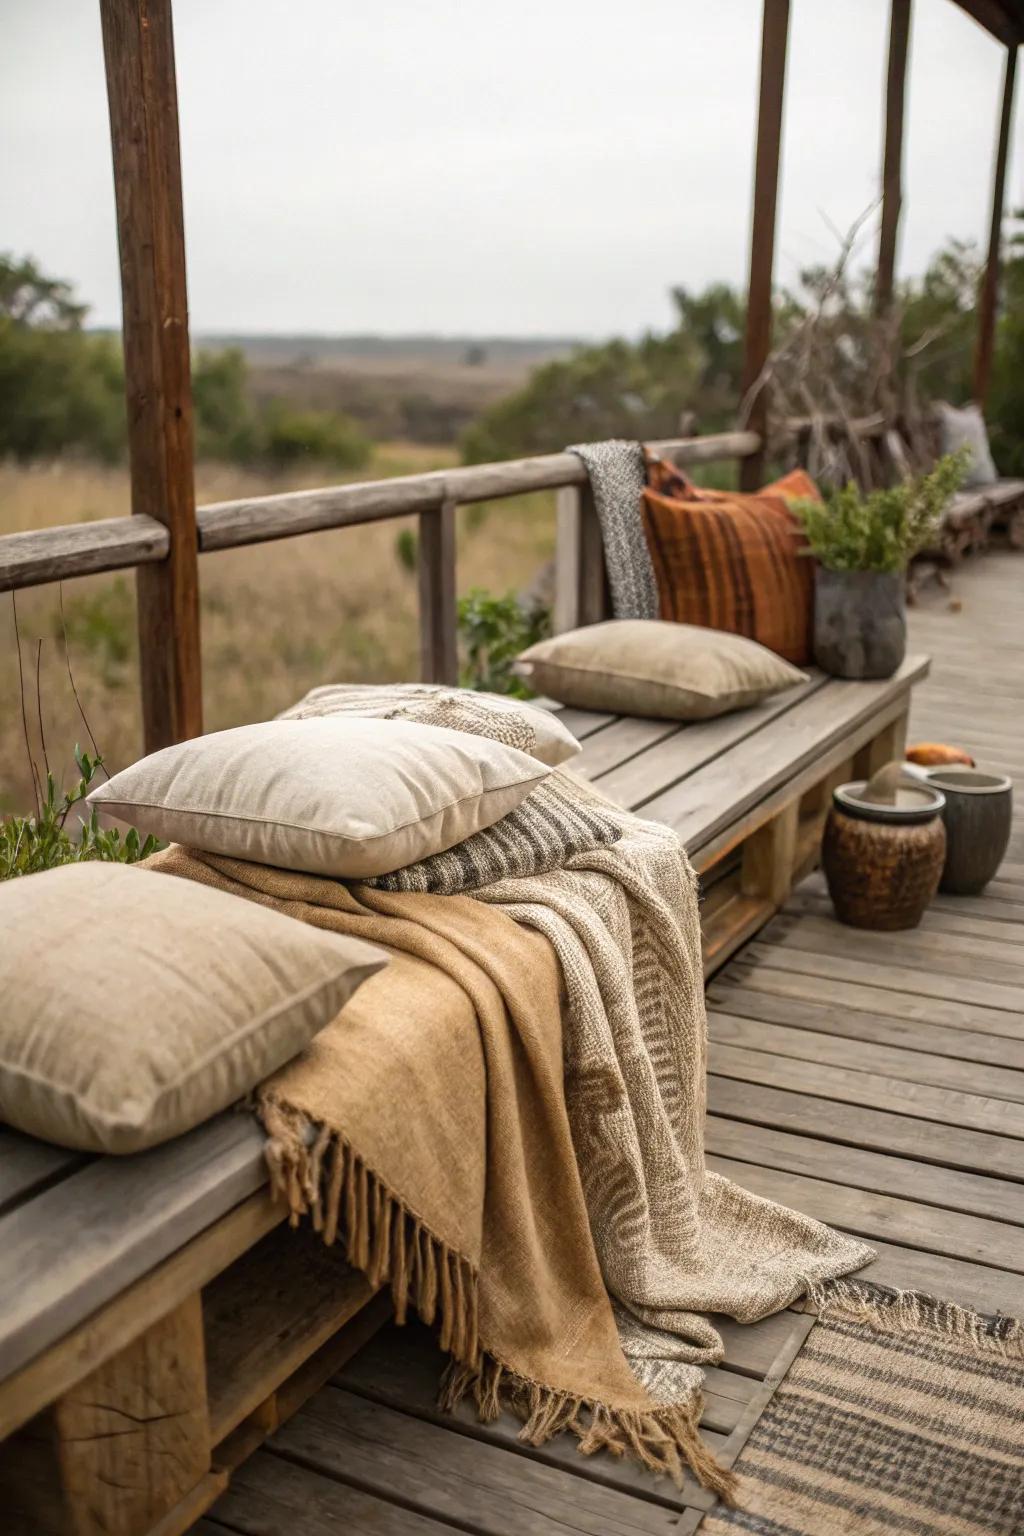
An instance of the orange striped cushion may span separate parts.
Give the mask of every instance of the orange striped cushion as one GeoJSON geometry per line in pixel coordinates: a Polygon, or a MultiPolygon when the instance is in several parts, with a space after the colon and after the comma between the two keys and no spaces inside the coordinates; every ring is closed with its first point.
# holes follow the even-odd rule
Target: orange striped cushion
{"type": "Polygon", "coordinates": [[[693,486],[677,469],[654,457],[648,460],[648,485],[643,498],[644,526],[657,580],[662,618],[739,634],[754,640],[798,666],[811,660],[813,597],[813,561],[799,552],[805,544],[800,527],[787,502],[794,497],[818,497],[816,486],[802,470],[796,470],[754,495],[704,490],[693,486]]]}

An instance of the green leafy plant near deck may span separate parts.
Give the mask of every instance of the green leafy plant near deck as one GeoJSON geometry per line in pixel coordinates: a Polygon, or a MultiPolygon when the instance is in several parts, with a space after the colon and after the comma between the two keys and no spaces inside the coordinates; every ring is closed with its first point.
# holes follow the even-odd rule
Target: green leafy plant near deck
{"type": "Polygon", "coordinates": [[[512,671],[513,665],[520,652],[550,634],[550,613],[546,607],[525,605],[513,592],[498,597],[480,589],[473,589],[458,601],[458,628],[464,658],[459,681],[465,687],[525,698],[533,697],[533,691],[512,671]]]}
{"type": "Polygon", "coordinates": [[[151,835],[142,840],[135,828],[129,829],[123,840],[118,830],[100,828],[95,811],[87,818],[79,815],[77,835],[72,836],[66,827],[71,811],[83,802],[96,775],[103,765],[101,757],[91,757],[76,746],[75,758],[80,774],[79,781],[68,791],[59,791],[53,773],[47,772],[45,791],[36,815],[11,817],[0,823],[0,880],[38,872],[69,863],[97,860],[111,862],[131,863],[147,857],[162,845],[151,835]]]}
{"type": "Polygon", "coordinates": [[[967,454],[963,451],[942,457],[930,472],[892,487],[864,494],[851,482],[822,501],[803,499],[792,504],[803,525],[808,543],[808,553],[831,571],[903,572],[914,555],[929,545],[939,530],[945,508],[962,481],[966,468],[967,454]]]}
{"type": "Polygon", "coordinates": [[[145,858],[164,845],[151,835],[143,840],[135,828],[129,828],[123,838],[119,830],[102,828],[94,811],[87,817],[79,813],[72,830],[67,829],[72,811],[82,805],[104,763],[78,693],[71,664],[62,590],[60,586],[59,633],[63,646],[69,684],[93,749],[92,755],[75,745],[74,756],[79,778],[70,790],[63,789],[50,769],[43,724],[41,661],[43,640],[36,641],[35,711],[43,762],[40,770],[32,749],[29,728],[29,708],[22,662],[22,645],[15,594],[11,593],[23,733],[34,802],[34,814],[0,818],[0,881],[48,870],[65,864],[89,861],[132,863],[145,858]]]}

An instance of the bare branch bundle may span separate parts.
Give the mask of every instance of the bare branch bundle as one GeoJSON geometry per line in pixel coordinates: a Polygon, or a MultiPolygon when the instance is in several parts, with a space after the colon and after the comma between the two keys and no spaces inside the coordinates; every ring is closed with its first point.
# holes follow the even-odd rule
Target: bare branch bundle
{"type": "Polygon", "coordinates": [[[835,487],[853,480],[866,492],[928,467],[934,460],[936,447],[927,402],[922,401],[918,381],[922,364],[947,334],[953,321],[936,324],[910,344],[905,339],[904,306],[897,298],[881,314],[875,312],[871,280],[852,270],[854,259],[867,236],[878,205],[872,203],[844,233],[829,224],[839,247],[834,263],[802,273],[802,296],[783,295],[777,310],[779,341],[741,406],[741,424],[761,391],[769,391],[769,456],[791,466],[801,463],[819,484],[835,487]]]}

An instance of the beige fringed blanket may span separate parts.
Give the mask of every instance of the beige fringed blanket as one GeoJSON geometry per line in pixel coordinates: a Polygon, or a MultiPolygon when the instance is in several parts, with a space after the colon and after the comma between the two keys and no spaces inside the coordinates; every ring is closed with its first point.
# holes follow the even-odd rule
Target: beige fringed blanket
{"type": "Polygon", "coordinates": [[[342,1232],[350,1259],[376,1282],[391,1284],[399,1319],[411,1303],[427,1322],[439,1317],[442,1345],[453,1354],[447,1401],[471,1392],[485,1418],[507,1405],[519,1414],[532,1444],[571,1428],[585,1453],[606,1447],[679,1479],[684,1461],[706,1485],[729,1496],[730,1481],[699,1438],[701,1365],[722,1358],[721,1340],[704,1314],[715,1310],[749,1322],[782,1308],[809,1286],[861,1267],[871,1251],[811,1220],[749,1194],[704,1168],[705,1024],[697,900],[692,872],[671,831],[621,813],[622,840],[573,857],[555,873],[502,881],[467,896],[396,893],[170,848],[149,866],[201,881],[389,948],[394,956],[301,1056],[265,1084],[258,1097],[275,1178],[297,1216],[308,1213],[329,1242],[342,1232]]]}

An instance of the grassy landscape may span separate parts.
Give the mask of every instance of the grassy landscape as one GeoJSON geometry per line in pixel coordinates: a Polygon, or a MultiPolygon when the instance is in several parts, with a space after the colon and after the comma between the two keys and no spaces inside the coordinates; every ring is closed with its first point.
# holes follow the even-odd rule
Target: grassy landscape
{"type": "MultiPolygon", "coordinates": [[[[269,717],[320,682],[413,679],[417,676],[416,575],[398,549],[401,529],[414,530],[414,518],[322,533],[204,556],[200,565],[206,727],[213,730],[269,717]]],[[[64,583],[64,615],[75,682],[99,748],[112,772],[139,756],[141,741],[133,575],[129,572],[64,583]]],[[[458,577],[460,593],[478,585],[496,592],[525,587],[554,550],[554,498],[540,494],[462,511],[459,526],[458,577]]],[[[125,467],[58,461],[51,464],[0,465],[0,531],[11,532],[129,513],[129,480],[125,467]]],[[[30,735],[40,762],[43,754],[35,723],[37,655],[46,751],[52,768],[71,776],[75,741],[89,745],[66,670],[58,588],[49,586],[18,593],[17,608],[30,735]]],[[[12,600],[0,599],[5,636],[0,655],[0,812],[28,809],[31,787],[23,734],[12,600]]],[[[229,465],[200,463],[195,471],[199,504],[338,481],[346,477],[310,467],[273,475],[229,465]]],[[[370,466],[349,479],[375,478],[445,467],[458,461],[456,450],[387,441],[376,446],[370,466]]]]}

